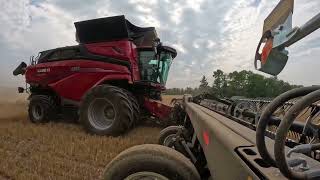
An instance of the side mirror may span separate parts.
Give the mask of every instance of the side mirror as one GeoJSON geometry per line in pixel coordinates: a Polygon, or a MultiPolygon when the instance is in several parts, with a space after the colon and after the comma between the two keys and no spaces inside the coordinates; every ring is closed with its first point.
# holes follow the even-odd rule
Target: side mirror
{"type": "Polygon", "coordinates": [[[19,66],[13,71],[13,75],[16,76],[20,74],[24,75],[22,74],[24,74],[26,70],[25,70],[27,66],[28,65],[24,62],[21,62],[19,66]]]}
{"type": "Polygon", "coordinates": [[[23,93],[25,90],[23,87],[18,87],[18,93],[23,93]]]}

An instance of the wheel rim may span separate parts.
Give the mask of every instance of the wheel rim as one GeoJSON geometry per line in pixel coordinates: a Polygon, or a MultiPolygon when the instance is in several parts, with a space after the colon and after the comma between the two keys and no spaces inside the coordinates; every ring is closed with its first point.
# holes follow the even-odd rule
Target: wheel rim
{"type": "Polygon", "coordinates": [[[43,111],[44,111],[42,107],[43,106],[41,106],[38,104],[37,104],[33,106],[32,110],[32,114],[35,120],[39,120],[43,117],[44,113],[43,111]]]}
{"type": "Polygon", "coordinates": [[[116,117],[116,112],[114,107],[112,103],[108,100],[104,98],[95,98],[90,104],[88,110],[88,119],[91,125],[95,128],[100,130],[104,130],[109,128],[113,123],[116,117]]]}
{"type": "Polygon", "coordinates": [[[162,175],[154,172],[142,171],[144,172],[139,172],[132,174],[125,178],[125,180],[169,180],[169,179],[162,175]]]}
{"type": "Polygon", "coordinates": [[[172,134],[168,135],[165,139],[164,138],[163,145],[169,147],[173,147],[173,138],[175,138],[176,134],[172,134]]]}

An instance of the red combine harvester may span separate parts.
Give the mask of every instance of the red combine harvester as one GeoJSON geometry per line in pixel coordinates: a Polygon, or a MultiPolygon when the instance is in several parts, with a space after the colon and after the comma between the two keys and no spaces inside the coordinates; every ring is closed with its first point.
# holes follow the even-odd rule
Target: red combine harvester
{"type": "Polygon", "coordinates": [[[177,53],[175,49],[162,45],[154,27],[141,28],[134,25],[125,19],[125,15],[76,22],[76,38],[78,45],[53,49],[40,52],[36,58],[32,58],[29,66],[23,62],[14,70],[13,75],[25,75],[27,88],[18,87],[20,93],[26,91],[30,93],[29,102],[29,118],[34,123],[44,123],[54,119],[73,108],[85,129],[91,133],[102,135],[119,135],[127,131],[137,123],[141,117],[142,112],[162,120],[168,120],[172,108],[161,103],[161,93],[165,87],[170,66],[177,53]]]}
{"type": "MultiPolygon", "coordinates": [[[[184,95],[182,105],[186,115],[181,126],[170,126],[162,130],[159,135],[159,145],[149,144],[134,146],[122,152],[106,166],[102,179],[123,180],[149,179],[166,180],[209,180],[213,179],[224,180],[283,180],[287,179],[294,180],[320,180],[320,86],[309,86],[290,90],[269,101],[261,98],[249,99],[241,97],[219,99],[213,94],[202,94],[198,96],[184,95]]],[[[320,12],[300,27],[292,28],[292,20],[294,0],[281,0],[264,22],[263,34],[255,54],[255,67],[260,71],[273,75],[279,74],[285,66],[289,56],[286,48],[302,39],[320,28],[320,12]]]]}

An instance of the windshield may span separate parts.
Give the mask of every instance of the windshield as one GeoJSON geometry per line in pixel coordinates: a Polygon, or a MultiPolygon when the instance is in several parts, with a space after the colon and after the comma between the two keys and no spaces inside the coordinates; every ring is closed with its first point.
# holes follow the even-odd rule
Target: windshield
{"type": "Polygon", "coordinates": [[[164,51],[160,53],[160,57],[159,60],[154,57],[156,57],[154,52],[152,51],[140,51],[139,56],[139,63],[141,74],[141,79],[144,81],[149,81],[159,83],[163,85],[165,85],[167,80],[169,71],[172,61],[172,57],[171,53],[164,51]]]}

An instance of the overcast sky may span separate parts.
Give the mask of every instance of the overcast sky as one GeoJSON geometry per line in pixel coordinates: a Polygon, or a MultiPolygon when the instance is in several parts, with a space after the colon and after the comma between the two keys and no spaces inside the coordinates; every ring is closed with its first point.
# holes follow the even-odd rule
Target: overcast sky
{"type": "MultiPolygon", "coordinates": [[[[12,77],[12,71],[22,60],[28,62],[31,55],[36,55],[39,51],[56,47],[76,44],[75,39],[75,30],[73,22],[83,20],[123,14],[134,24],[141,26],[155,26],[161,39],[165,44],[172,46],[177,49],[178,55],[171,69],[167,86],[176,87],[197,86],[202,75],[206,75],[212,82],[212,72],[217,69],[221,69],[226,72],[237,70],[254,70],[253,61],[256,46],[261,36],[263,20],[280,0],[154,0],[54,0],[0,0],[0,25],[1,29],[0,36],[0,86],[13,86],[23,82],[21,77],[12,77]]],[[[307,85],[319,84],[319,76],[318,69],[320,65],[320,29],[307,38],[289,48],[290,52],[290,59],[284,71],[278,77],[291,83],[307,85]]],[[[296,0],[293,21],[294,26],[298,26],[320,12],[320,0],[296,0]]]]}

